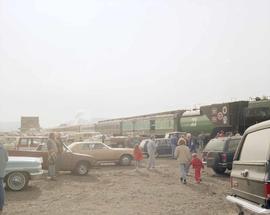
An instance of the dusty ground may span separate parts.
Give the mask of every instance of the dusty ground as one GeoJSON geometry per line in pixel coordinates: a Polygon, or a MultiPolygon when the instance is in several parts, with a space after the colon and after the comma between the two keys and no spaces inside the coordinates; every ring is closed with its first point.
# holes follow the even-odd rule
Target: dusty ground
{"type": "Polygon", "coordinates": [[[226,202],[225,197],[230,191],[228,175],[222,176],[211,176],[208,171],[203,173],[203,180],[201,184],[195,184],[193,177],[188,177],[188,184],[184,185],[179,183],[179,175],[177,161],[163,158],[157,160],[157,167],[155,171],[149,171],[145,168],[141,168],[138,172],[134,171],[134,166],[127,167],[115,166],[104,166],[91,169],[88,176],[83,177],[71,175],[68,173],[61,173],[56,182],[44,180],[34,181],[30,182],[29,186],[26,190],[19,192],[6,191],[7,200],[4,214],[54,214],[58,215],[71,214],[106,214],[111,215],[148,214],[172,215],[181,214],[199,214],[203,215],[216,214],[235,214],[230,205],[226,202]]]}

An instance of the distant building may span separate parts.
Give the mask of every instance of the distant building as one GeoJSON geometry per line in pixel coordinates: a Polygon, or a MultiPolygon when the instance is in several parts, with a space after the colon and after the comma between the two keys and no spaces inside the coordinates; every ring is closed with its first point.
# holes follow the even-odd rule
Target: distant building
{"type": "Polygon", "coordinates": [[[22,116],[21,119],[21,129],[20,127],[21,132],[38,131],[40,130],[39,117],[35,116],[22,116]]]}

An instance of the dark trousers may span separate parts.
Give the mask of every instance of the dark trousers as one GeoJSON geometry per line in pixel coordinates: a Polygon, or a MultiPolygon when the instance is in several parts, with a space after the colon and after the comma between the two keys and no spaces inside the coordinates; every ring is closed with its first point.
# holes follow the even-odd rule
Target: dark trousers
{"type": "Polygon", "coordinates": [[[3,178],[0,178],[0,210],[2,210],[4,206],[5,196],[5,192],[3,184],[3,178]]]}

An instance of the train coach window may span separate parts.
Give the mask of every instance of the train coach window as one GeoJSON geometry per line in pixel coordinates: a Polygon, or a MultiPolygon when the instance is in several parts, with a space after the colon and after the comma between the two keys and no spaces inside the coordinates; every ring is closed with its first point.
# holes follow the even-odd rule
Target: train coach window
{"type": "Polygon", "coordinates": [[[155,120],[150,120],[150,130],[155,130],[155,120]]]}

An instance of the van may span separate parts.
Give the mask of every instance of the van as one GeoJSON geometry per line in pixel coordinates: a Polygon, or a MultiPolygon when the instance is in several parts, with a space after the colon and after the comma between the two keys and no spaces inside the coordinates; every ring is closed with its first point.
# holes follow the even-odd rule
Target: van
{"type": "Polygon", "coordinates": [[[208,167],[213,169],[215,173],[220,174],[224,173],[227,169],[230,170],[232,169],[232,163],[235,152],[241,139],[241,138],[240,134],[236,136],[225,137],[221,137],[215,138],[210,140],[203,151],[202,158],[203,156],[203,163],[208,167]]]}
{"type": "Polygon", "coordinates": [[[247,129],[244,134],[235,153],[231,175],[231,184],[232,194],[226,197],[227,200],[236,206],[238,214],[270,214],[270,163],[269,165],[270,157],[270,120],[252,126],[247,129]]]}

